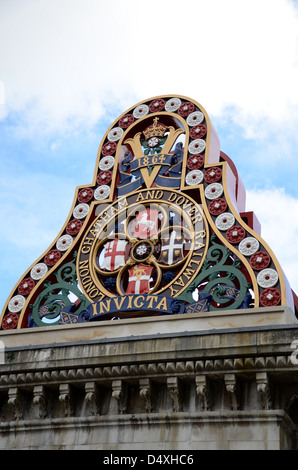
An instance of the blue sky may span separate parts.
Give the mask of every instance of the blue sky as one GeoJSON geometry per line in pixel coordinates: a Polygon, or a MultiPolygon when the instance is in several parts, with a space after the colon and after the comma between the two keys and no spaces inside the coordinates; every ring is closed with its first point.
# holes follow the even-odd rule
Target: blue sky
{"type": "Polygon", "coordinates": [[[4,304],[12,289],[26,270],[50,246],[64,224],[72,204],[76,186],[92,183],[97,151],[103,136],[109,126],[121,113],[141,100],[164,94],[184,95],[198,101],[206,110],[219,135],[222,150],[232,158],[245,185],[247,193],[247,210],[254,210],[262,225],[262,236],[276,254],[294,290],[298,292],[297,268],[298,256],[298,48],[298,3],[290,0],[186,0],[182,2],[174,0],[144,2],[130,0],[0,0],[0,217],[0,304],[4,304]]]}

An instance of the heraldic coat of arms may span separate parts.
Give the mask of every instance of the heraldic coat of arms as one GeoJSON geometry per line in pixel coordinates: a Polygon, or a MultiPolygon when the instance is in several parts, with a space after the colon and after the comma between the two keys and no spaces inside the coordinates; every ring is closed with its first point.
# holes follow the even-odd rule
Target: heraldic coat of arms
{"type": "Polygon", "coordinates": [[[261,237],[258,222],[254,214],[245,210],[245,189],[232,160],[220,150],[219,138],[206,112],[200,104],[186,97],[170,95],[147,99],[123,113],[108,129],[99,147],[93,183],[76,188],[73,205],[62,229],[47,251],[29,267],[12,291],[4,307],[1,318],[1,329],[22,328],[157,315],[194,314],[209,311],[288,305],[294,312],[296,299],[274,254],[261,237]]]}

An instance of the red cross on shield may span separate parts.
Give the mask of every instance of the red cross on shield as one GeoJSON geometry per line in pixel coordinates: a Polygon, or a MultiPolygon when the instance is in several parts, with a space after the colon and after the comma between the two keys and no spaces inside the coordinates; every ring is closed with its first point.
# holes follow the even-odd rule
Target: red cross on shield
{"type": "Polygon", "coordinates": [[[125,252],[127,241],[115,238],[113,241],[107,242],[104,246],[104,256],[102,264],[100,269],[105,269],[109,271],[114,271],[121,267],[125,265],[125,252]]]}
{"type": "Polygon", "coordinates": [[[126,294],[135,294],[150,293],[150,280],[152,269],[153,268],[147,265],[139,264],[129,269],[129,277],[128,286],[126,294]]]}

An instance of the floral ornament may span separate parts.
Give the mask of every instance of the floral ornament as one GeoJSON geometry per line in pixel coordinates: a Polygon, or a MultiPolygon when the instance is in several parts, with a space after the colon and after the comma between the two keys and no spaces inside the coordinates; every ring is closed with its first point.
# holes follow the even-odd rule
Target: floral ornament
{"type": "Polygon", "coordinates": [[[234,225],[235,221],[235,219],[234,215],[228,212],[226,212],[221,214],[216,218],[216,219],[215,223],[218,229],[221,230],[226,230],[230,228],[234,225]]]}
{"type": "Polygon", "coordinates": [[[93,197],[94,192],[92,188],[85,188],[80,191],[78,195],[78,201],[81,203],[88,203],[93,197]]]}
{"type": "Polygon", "coordinates": [[[221,179],[222,175],[222,170],[218,167],[212,167],[205,171],[204,178],[207,183],[212,183],[217,182],[221,179]]]}
{"type": "Polygon", "coordinates": [[[249,256],[253,254],[257,251],[259,247],[259,243],[257,239],[253,237],[247,237],[239,243],[239,249],[240,253],[246,256],[249,256]]]}
{"type": "Polygon", "coordinates": [[[196,111],[188,115],[187,119],[187,123],[190,127],[195,126],[203,122],[204,121],[204,117],[203,113],[199,111],[196,111]]]}
{"type": "Polygon", "coordinates": [[[187,184],[190,185],[195,185],[200,184],[203,180],[203,172],[199,170],[191,170],[187,175],[185,179],[187,184]]]}
{"type": "Polygon", "coordinates": [[[187,161],[187,166],[190,170],[194,170],[198,169],[202,167],[204,162],[204,157],[200,154],[196,154],[191,156],[190,156],[187,161]]]}
{"type": "Polygon", "coordinates": [[[17,296],[13,296],[9,302],[8,307],[9,311],[13,313],[17,313],[21,311],[24,306],[25,302],[25,297],[21,295],[15,295],[17,296]]]}
{"type": "Polygon", "coordinates": [[[171,98],[166,102],[165,109],[168,112],[174,112],[178,110],[178,109],[181,105],[181,100],[178,98],[171,98]]]}
{"type": "Polygon", "coordinates": [[[261,292],[260,297],[260,301],[262,305],[266,307],[270,307],[275,306],[279,304],[281,299],[281,295],[279,291],[275,288],[266,288],[261,292]]]}
{"type": "Polygon", "coordinates": [[[108,170],[104,170],[99,173],[97,177],[97,183],[101,185],[103,184],[107,184],[111,181],[112,177],[112,171],[108,170]]]}
{"type": "Polygon", "coordinates": [[[106,156],[99,161],[99,169],[102,170],[109,170],[114,166],[115,160],[113,156],[109,155],[107,156],[106,156]]]}
{"type": "Polygon", "coordinates": [[[137,119],[141,118],[145,116],[149,113],[149,107],[145,104],[144,104],[136,107],[133,112],[133,116],[137,119]]]}
{"type": "MultiPolygon", "coordinates": [[[[227,203],[225,199],[221,198],[217,198],[213,200],[212,200],[209,205],[208,207],[210,214],[216,216],[226,211],[227,205],[227,203]]],[[[227,233],[228,235],[229,230],[231,230],[230,228],[227,233]]]]}
{"type": "Polygon", "coordinates": [[[184,102],[186,103],[182,103],[178,110],[178,114],[183,117],[185,117],[194,112],[195,108],[194,104],[190,102],[184,102]]]}
{"type": "Polygon", "coordinates": [[[122,137],[123,133],[123,129],[120,127],[116,127],[112,129],[111,129],[108,134],[108,140],[111,142],[116,142],[122,137]]]}
{"type": "Polygon", "coordinates": [[[56,246],[58,250],[63,251],[63,252],[68,250],[69,249],[73,242],[73,237],[70,235],[66,234],[62,236],[57,240],[56,246]]]}
{"type": "Polygon", "coordinates": [[[223,186],[219,183],[210,183],[205,189],[205,195],[207,199],[211,200],[219,198],[222,195],[223,191],[223,186]]]}
{"type": "Polygon", "coordinates": [[[251,265],[253,269],[258,270],[258,271],[264,269],[268,267],[271,261],[271,259],[268,253],[263,251],[259,251],[257,252],[251,256],[250,261],[250,265],[251,265]]]}
{"type": "Polygon", "coordinates": [[[150,103],[149,108],[150,112],[152,112],[152,113],[160,111],[164,109],[165,105],[165,101],[162,99],[157,99],[150,103]]]}
{"type": "Polygon", "coordinates": [[[195,126],[190,130],[190,137],[193,139],[202,138],[206,135],[207,131],[207,127],[206,126],[202,124],[199,124],[195,126]]]}
{"type": "Polygon", "coordinates": [[[47,265],[44,263],[38,263],[31,269],[30,274],[31,278],[35,280],[39,280],[47,273],[48,269],[47,265]]]}
{"type": "Polygon", "coordinates": [[[115,142],[107,142],[107,143],[103,145],[102,150],[102,155],[107,156],[111,155],[111,154],[115,153],[117,147],[117,143],[115,142]]]}
{"type": "Polygon", "coordinates": [[[31,278],[26,278],[22,280],[18,287],[18,293],[23,296],[27,296],[32,290],[35,286],[35,281],[31,278]]]}
{"type": "Polygon", "coordinates": [[[17,326],[19,317],[17,313],[8,313],[3,319],[2,324],[2,328],[5,330],[13,329],[17,326]]]}
{"type": "Polygon", "coordinates": [[[60,251],[56,249],[49,251],[46,255],[44,259],[45,264],[48,266],[53,266],[60,260],[61,256],[62,256],[60,251]]]}
{"type": "Polygon", "coordinates": [[[135,119],[133,115],[131,114],[126,114],[126,115],[122,117],[119,121],[119,127],[123,128],[124,129],[128,128],[133,123],[135,119]]]}
{"type": "Polygon", "coordinates": [[[273,287],[277,284],[278,280],[278,276],[277,272],[273,269],[269,268],[261,270],[257,276],[257,282],[259,286],[264,288],[273,287]]]}
{"type": "Polygon", "coordinates": [[[195,139],[190,143],[188,148],[189,152],[189,153],[194,154],[200,153],[204,151],[206,146],[206,142],[202,139],[195,139]]]}
{"type": "Polygon", "coordinates": [[[97,200],[102,200],[108,198],[110,193],[110,187],[106,185],[101,185],[95,190],[94,194],[94,198],[97,200]]]}
{"type": "Polygon", "coordinates": [[[236,225],[233,226],[227,230],[226,235],[226,237],[227,241],[233,244],[235,244],[239,243],[245,238],[246,234],[246,232],[244,228],[240,226],[236,225]]]}
{"type": "Polygon", "coordinates": [[[72,235],[72,236],[77,234],[80,230],[83,224],[81,220],[77,219],[74,219],[70,221],[67,226],[66,229],[67,234],[72,235]]]}
{"type": "Polygon", "coordinates": [[[89,205],[85,203],[80,203],[74,208],[73,212],[73,216],[77,219],[81,219],[85,218],[89,211],[89,205]]]}

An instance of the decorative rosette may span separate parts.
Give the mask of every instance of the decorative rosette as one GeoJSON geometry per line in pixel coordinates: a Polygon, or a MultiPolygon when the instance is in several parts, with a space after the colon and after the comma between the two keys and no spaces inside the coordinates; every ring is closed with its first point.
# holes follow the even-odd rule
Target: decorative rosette
{"type": "Polygon", "coordinates": [[[190,131],[190,137],[193,139],[202,138],[206,135],[207,131],[207,127],[205,125],[201,124],[194,126],[190,131]]]}
{"type": "Polygon", "coordinates": [[[115,160],[113,156],[109,155],[101,159],[99,163],[99,169],[102,170],[109,170],[114,166],[115,160]]]}
{"type": "Polygon", "coordinates": [[[210,203],[208,207],[210,214],[216,216],[226,211],[227,207],[227,202],[222,198],[217,198],[213,200],[210,203]]]}
{"type": "Polygon", "coordinates": [[[111,129],[108,134],[108,140],[111,142],[116,142],[120,139],[123,134],[123,129],[120,127],[116,127],[112,129],[111,129]]]}
{"type": "Polygon", "coordinates": [[[188,115],[186,122],[187,120],[187,123],[190,127],[195,126],[203,122],[204,118],[204,117],[203,113],[199,111],[196,111],[188,115]]]}
{"type": "Polygon", "coordinates": [[[259,270],[257,271],[264,269],[268,267],[271,261],[271,259],[268,253],[263,251],[258,251],[252,255],[250,259],[250,264],[254,270],[259,270]]]}
{"type": "Polygon", "coordinates": [[[122,117],[119,121],[119,127],[123,128],[124,129],[128,128],[133,123],[135,119],[133,115],[131,114],[126,114],[126,115],[122,117]]]}
{"type": "Polygon", "coordinates": [[[202,171],[198,170],[191,170],[187,175],[185,180],[188,185],[195,185],[200,184],[203,180],[203,175],[202,171]]]}
{"type": "Polygon", "coordinates": [[[25,302],[25,297],[21,295],[14,295],[9,302],[8,307],[9,312],[13,313],[17,313],[21,311],[24,306],[25,302]]]}
{"type": "Polygon", "coordinates": [[[239,243],[245,238],[246,234],[246,232],[244,228],[238,225],[233,225],[232,227],[228,229],[226,233],[226,237],[227,241],[233,244],[235,244],[239,243]]]}
{"type": "Polygon", "coordinates": [[[133,112],[133,116],[137,119],[141,118],[145,116],[149,113],[149,107],[145,104],[143,104],[136,107],[133,112]]]}
{"type": "Polygon", "coordinates": [[[17,326],[19,317],[17,313],[8,313],[3,319],[2,324],[2,328],[5,330],[13,329],[17,326]]]}
{"type": "Polygon", "coordinates": [[[109,197],[110,191],[110,187],[106,185],[101,185],[95,190],[94,194],[94,198],[97,200],[103,200],[109,197]]]}
{"type": "Polygon", "coordinates": [[[61,256],[62,256],[60,251],[56,249],[53,249],[47,253],[44,259],[45,264],[48,266],[53,266],[60,260],[61,256]]]}
{"type": "Polygon", "coordinates": [[[230,228],[234,225],[235,221],[235,218],[233,214],[228,212],[226,212],[221,214],[217,217],[215,222],[218,229],[221,230],[226,230],[230,228]]]}
{"type": "Polygon", "coordinates": [[[195,155],[190,156],[187,161],[187,166],[190,170],[194,170],[198,169],[202,167],[204,162],[204,158],[203,155],[199,154],[195,154],[195,155]]]}
{"type": "Polygon", "coordinates": [[[255,253],[259,248],[259,243],[257,239],[253,237],[248,237],[244,239],[239,243],[239,249],[240,253],[246,256],[249,256],[255,253]]]}
{"type": "Polygon", "coordinates": [[[205,188],[205,194],[206,198],[210,200],[218,198],[223,194],[223,186],[219,183],[212,183],[205,188]]]}
{"type": "Polygon", "coordinates": [[[275,269],[268,268],[261,271],[260,271],[257,277],[257,281],[260,286],[264,288],[273,287],[277,284],[278,280],[278,275],[275,269]]]}
{"type": "Polygon", "coordinates": [[[58,239],[56,245],[57,249],[61,251],[66,251],[69,249],[73,242],[73,238],[71,235],[65,234],[58,239]]]}
{"type": "Polygon", "coordinates": [[[168,112],[174,112],[178,110],[181,105],[181,100],[178,98],[171,98],[166,102],[165,109],[168,112]]]}
{"type": "Polygon", "coordinates": [[[72,235],[72,236],[77,234],[80,230],[83,224],[81,220],[77,219],[72,219],[67,225],[66,230],[67,234],[72,235]]]}
{"type": "Polygon", "coordinates": [[[24,278],[20,283],[18,287],[18,293],[23,296],[27,296],[32,290],[35,286],[36,283],[35,282],[32,278],[24,278]]]}
{"type": "Polygon", "coordinates": [[[194,112],[195,108],[194,104],[190,102],[186,102],[182,103],[178,110],[178,114],[183,117],[185,117],[194,112]]]}
{"type": "Polygon", "coordinates": [[[88,203],[93,197],[94,192],[92,188],[85,188],[80,191],[78,195],[78,201],[81,203],[88,203]]]}
{"type": "Polygon", "coordinates": [[[149,109],[152,113],[160,111],[164,109],[165,105],[165,101],[162,99],[157,99],[150,103],[149,108],[149,109]]]}
{"type": "Polygon", "coordinates": [[[110,183],[110,182],[112,178],[112,172],[109,170],[104,170],[99,173],[97,177],[97,183],[101,185],[110,183]]]}
{"type": "Polygon", "coordinates": [[[201,153],[205,150],[206,144],[205,140],[201,139],[195,139],[190,143],[188,148],[189,152],[189,153],[194,154],[201,153]]]}
{"type": "Polygon", "coordinates": [[[260,295],[260,301],[262,305],[266,307],[270,307],[278,305],[281,299],[281,295],[277,288],[265,288],[260,295]]]}
{"type": "Polygon", "coordinates": [[[31,269],[30,274],[31,278],[35,280],[39,280],[43,278],[46,273],[47,273],[48,269],[47,265],[44,263],[38,263],[31,269]]]}
{"type": "Polygon", "coordinates": [[[81,219],[85,218],[89,211],[89,205],[84,203],[80,203],[74,208],[73,212],[73,216],[77,219],[81,219]]]}
{"type": "Polygon", "coordinates": [[[221,179],[222,175],[222,171],[221,168],[217,167],[212,167],[208,169],[207,169],[204,175],[204,178],[207,183],[212,183],[217,182],[221,179]]]}
{"type": "Polygon", "coordinates": [[[103,145],[102,150],[102,155],[107,156],[111,155],[111,154],[115,153],[117,147],[117,143],[113,142],[107,142],[107,143],[103,145]]]}

